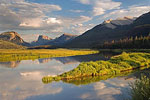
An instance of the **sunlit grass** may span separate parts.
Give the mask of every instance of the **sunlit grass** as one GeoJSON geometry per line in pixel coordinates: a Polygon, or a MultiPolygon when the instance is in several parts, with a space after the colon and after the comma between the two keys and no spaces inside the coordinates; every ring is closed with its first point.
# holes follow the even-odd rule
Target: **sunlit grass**
{"type": "Polygon", "coordinates": [[[99,61],[82,62],[79,66],[72,70],[68,72],[66,72],[62,74],[55,77],[46,77],[42,78],[46,81],[46,78],[48,81],[52,81],[56,79],[56,78],[62,80],[69,79],[73,79],[81,77],[93,76],[97,76],[112,75],[118,75],[124,72],[132,70],[139,69],[149,68],[150,66],[150,53],[127,53],[123,52],[122,54],[115,56],[113,56],[110,60],[106,61],[101,60],[99,61]]]}
{"type": "Polygon", "coordinates": [[[36,49],[32,50],[24,49],[20,50],[22,49],[0,49],[0,60],[1,62],[12,61],[22,60],[35,59],[42,58],[57,57],[71,56],[80,55],[84,55],[98,53],[99,51],[87,49],[79,50],[63,49],[38,49],[38,50],[36,49]]]}

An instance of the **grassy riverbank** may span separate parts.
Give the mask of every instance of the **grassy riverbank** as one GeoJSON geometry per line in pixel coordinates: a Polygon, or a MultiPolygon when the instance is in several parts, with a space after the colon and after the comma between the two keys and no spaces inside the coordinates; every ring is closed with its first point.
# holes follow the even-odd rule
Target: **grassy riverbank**
{"type": "Polygon", "coordinates": [[[26,60],[42,58],[57,57],[73,56],[78,55],[85,55],[90,54],[99,53],[99,51],[87,49],[79,50],[63,49],[39,49],[41,50],[37,49],[39,50],[33,49],[35,50],[21,49],[0,49],[0,62],[15,61],[22,60],[26,60]]]}
{"type": "Polygon", "coordinates": [[[124,72],[137,69],[141,69],[150,67],[150,53],[127,53],[123,52],[123,53],[117,56],[113,56],[110,60],[106,61],[98,61],[92,62],[94,61],[89,62],[85,62],[81,63],[78,67],[68,72],[66,72],[62,74],[55,77],[53,77],[47,76],[43,78],[43,81],[53,81],[69,79],[73,79],[81,77],[93,76],[97,76],[112,75],[117,75],[124,72]]]}

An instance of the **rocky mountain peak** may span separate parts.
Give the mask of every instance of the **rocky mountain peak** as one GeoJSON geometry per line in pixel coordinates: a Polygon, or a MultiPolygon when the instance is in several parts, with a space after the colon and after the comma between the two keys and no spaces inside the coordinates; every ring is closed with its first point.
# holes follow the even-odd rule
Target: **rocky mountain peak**
{"type": "Polygon", "coordinates": [[[38,40],[38,41],[43,40],[50,40],[52,39],[47,36],[43,35],[39,35],[38,40]]]}
{"type": "Polygon", "coordinates": [[[133,21],[137,18],[134,17],[126,16],[124,17],[115,19],[115,20],[110,19],[103,22],[102,25],[108,28],[115,29],[117,26],[128,25],[132,23],[133,23],[133,21]]]}
{"type": "Polygon", "coordinates": [[[102,23],[105,24],[109,23],[113,20],[111,19],[109,19],[107,20],[106,20],[102,23]]]}
{"type": "Polygon", "coordinates": [[[9,32],[5,32],[0,34],[0,39],[13,42],[19,44],[25,42],[23,40],[17,32],[11,31],[9,32]]]}

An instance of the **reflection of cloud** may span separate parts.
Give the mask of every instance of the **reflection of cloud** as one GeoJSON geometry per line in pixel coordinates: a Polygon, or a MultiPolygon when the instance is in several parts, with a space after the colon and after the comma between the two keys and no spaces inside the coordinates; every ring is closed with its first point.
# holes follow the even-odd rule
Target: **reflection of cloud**
{"type": "Polygon", "coordinates": [[[98,83],[97,82],[95,86],[94,84],[94,90],[96,90],[96,95],[102,99],[111,100],[113,99],[113,95],[117,95],[121,94],[120,88],[109,87],[104,84],[105,83],[99,82],[98,83]],[[103,86],[100,85],[103,84],[103,86]]]}
{"type": "Polygon", "coordinates": [[[92,95],[90,93],[86,93],[82,95],[79,97],[83,99],[87,99],[92,95]]]}
{"type": "Polygon", "coordinates": [[[94,87],[95,90],[103,89],[107,86],[103,83],[101,82],[99,82],[95,84],[94,87]]]}
{"type": "Polygon", "coordinates": [[[81,95],[80,98],[83,99],[98,100],[96,99],[101,100],[121,100],[124,98],[122,97],[127,97],[129,96],[127,92],[128,87],[129,89],[129,84],[127,83],[134,81],[132,80],[125,80],[124,76],[123,78],[118,78],[110,79],[103,81],[98,82],[93,85],[94,88],[92,89],[96,92],[86,93],[81,95]],[[123,93],[125,94],[122,94],[123,93]]]}
{"type": "MultiPolygon", "coordinates": [[[[62,88],[60,87],[53,86],[53,84],[49,85],[50,86],[45,85],[40,81],[42,80],[36,80],[37,77],[40,77],[41,77],[40,74],[41,76],[40,72],[33,72],[32,75],[30,71],[27,75],[28,76],[22,77],[21,77],[10,71],[11,72],[7,72],[3,73],[6,79],[5,79],[1,81],[0,82],[0,88],[1,100],[23,100],[31,96],[43,95],[52,94],[56,94],[61,92],[62,90],[62,88]],[[9,76],[14,77],[11,79],[7,77],[11,77],[9,76]],[[36,78],[35,76],[37,75],[37,76],[36,78]],[[33,79],[35,80],[32,80],[33,79]]],[[[2,78],[0,74],[0,79],[1,79],[5,78],[3,76],[2,78]]]]}
{"type": "Polygon", "coordinates": [[[21,75],[28,80],[41,80],[43,76],[42,76],[41,72],[36,71],[34,72],[21,72],[20,75],[21,75]]]}

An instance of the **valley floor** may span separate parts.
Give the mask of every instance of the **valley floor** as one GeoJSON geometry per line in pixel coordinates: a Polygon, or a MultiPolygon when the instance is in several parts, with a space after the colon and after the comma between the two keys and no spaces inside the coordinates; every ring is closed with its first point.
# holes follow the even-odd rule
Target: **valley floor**
{"type": "Polygon", "coordinates": [[[96,50],[84,49],[31,49],[33,50],[25,49],[0,49],[0,61],[3,62],[11,61],[26,60],[43,58],[56,57],[64,57],[69,56],[82,55],[93,54],[98,53],[100,52],[96,50]]]}

